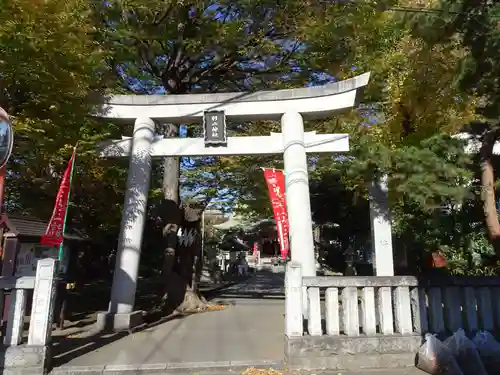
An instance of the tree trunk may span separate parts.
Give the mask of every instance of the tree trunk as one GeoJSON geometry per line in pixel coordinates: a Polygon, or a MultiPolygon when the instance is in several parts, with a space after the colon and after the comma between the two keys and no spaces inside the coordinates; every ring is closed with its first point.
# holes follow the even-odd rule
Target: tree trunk
{"type": "Polygon", "coordinates": [[[182,221],[180,229],[179,243],[177,248],[177,252],[179,261],[178,264],[182,282],[182,289],[184,293],[183,300],[177,308],[178,311],[185,312],[197,312],[206,310],[208,306],[207,302],[200,294],[198,288],[198,284],[200,268],[202,264],[201,255],[201,240],[202,236],[201,229],[201,216],[204,209],[204,205],[198,202],[184,202],[182,205],[182,221]]]}
{"type": "MultiPolygon", "coordinates": [[[[163,213],[164,226],[163,235],[165,241],[164,260],[162,271],[164,283],[163,288],[163,298],[169,311],[195,312],[205,310],[208,305],[205,299],[199,295],[196,281],[198,272],[195,272],[195,267],[201,271],[202,264],[201,253],[201,243],[200,218],[205,207],[194,203],[181,204],[179,187],[180,169],[180,161],[178,157],[165,157],[164,162],[163,180],[162,187],[164,196],[163,213]]],[[[178,126],[167,124],[164,130],[164,137],[178,137],[178,126]]]]}
{"type": "Polygon", "coordinates": [[[495,187],[495,178],[494,169],[492,161],[494,144],[495,144],[497,137],[497,130],[489,130],[484,137],[480,152],[481,162],[481,198],[483,202],[483,209],[486,227],[491,242],[494,248],[497,257],[500,256],[500,225],[496,206],[495,187]]]}
{"type": "MultiPolygon", "coordinates": [[[[181,224],[181,211],[179,205],[179,176],[180,172],[179,163],[179,158],[173,157],[165,157],[163,165],[163,181],[162,186],[164,197],[164,201],[162,213],[164,222],[163,235],[165,241],[164,262],[162,269],[162,278],[164,281],[163,289],[164,299],[169,299],[170,294],[170,304],[174,304],[172,299],[177,300],[181,297],[172,295],[178,288],[179,280],[174,274],[174,268],[176,256],[177,240],[177,234],[181,224]]],[[[177,125],[167,124],[164,129],[164,137],[176,137],[178,133],[177,125]]]]}

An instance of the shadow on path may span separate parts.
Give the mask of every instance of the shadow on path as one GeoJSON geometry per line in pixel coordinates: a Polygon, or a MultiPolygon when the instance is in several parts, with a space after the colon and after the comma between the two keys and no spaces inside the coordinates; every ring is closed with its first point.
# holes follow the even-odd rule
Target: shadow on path
{"type": "Polygon", "coordinates": [[[85,337],[54,338],[54,366],[89,366],[165,363],[201,362],[231,360],[282,359],[283,347],[284,280],[282,275],[266,271],[260,271],[247,280],[206,295],[208,299],[217,304],[227,305],[226,309],[222,310],[188,315],[150,316],[144,325],[132,332],[123,332],[106,334],[98,333],[85,337]],[[244,303],[249,299],[254,300],[250,303],[244,303]]]}

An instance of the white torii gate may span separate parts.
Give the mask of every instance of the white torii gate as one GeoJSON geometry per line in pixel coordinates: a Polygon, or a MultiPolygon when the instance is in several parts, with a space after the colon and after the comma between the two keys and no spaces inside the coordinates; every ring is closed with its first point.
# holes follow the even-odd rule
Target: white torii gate
{"type": "Polygon", "coordinates": [[[353,107],[360,98],[360,92],[368,83],[370,74],[366,73],[347,80],[318,87],[244,93],[173,95],[120,95],[112,97],[103,107],[99,117],[135,122],[133,136],[106,142],[101,145],[101,157],[129,157],[130,161],[121,230],[109,311],[99,316],[98,325],[110,324],[116,329],[130,328],[140,320],[140,313],[133,311],[134,305],[143,231],[145,223],[152,157],[181,156],[284,154],[284,167],[287,178],[287,209],[290,226],[291,258],[302,265],[303,276],[315,276],[316,272],[309,191],[307,152],[344,152],[349,150],[348,134],[319,134],[304,131],[303,119],[326,117],[340,110],[353,107]],[[281,133],[272,133],[268,136],[242,137],[226,137],[225,119],[236,122],[256,120],[281,120],[281,133]],[[183,124],[183,123],[204,122],[205,138],[164,138],[155,135],[155,122],[183,124]]]}

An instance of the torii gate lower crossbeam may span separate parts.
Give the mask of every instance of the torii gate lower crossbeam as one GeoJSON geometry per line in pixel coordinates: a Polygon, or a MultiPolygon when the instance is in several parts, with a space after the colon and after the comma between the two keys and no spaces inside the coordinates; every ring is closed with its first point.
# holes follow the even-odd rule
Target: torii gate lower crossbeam
{"type": "MultiPolygon", "coordinates": [[[[285,150],[282,133],[272,133],[268,136],[228,137],[226,146],[222,147],[206,147],[202,138],[164,138],[160,136],[155,137],[151,145],[150,153],[151,157],[166,157],[170,156],[185,157],[242,155],[250,156],[257,155],[264,155],[283,154],[285,150]]],[[[307,153],[341,152],[345,152],[349,151],[349,138],[348,134],[318,134],[314,131],[304,133],[304,142],[307,153]]],[[[101,157],[111,158],[114,157],[128,157],[131,153],[133,141],[133,137],[122,137],[122,140],[106,142],[101,145],[101,157]]]]}

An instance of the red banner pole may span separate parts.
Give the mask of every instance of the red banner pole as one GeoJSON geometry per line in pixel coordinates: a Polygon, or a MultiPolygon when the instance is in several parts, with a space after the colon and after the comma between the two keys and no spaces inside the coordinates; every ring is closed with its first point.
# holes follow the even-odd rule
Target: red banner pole
{"type": "Polygon", "coordinates": [[[273,213],[275,219],[278,238],[280,244],[281,254],[283,259],[287,258],[290,246],[289,245],[289,240],[288,236],[289,232],[289,225],[286,207],[285,188],[285,176],[283,171],[272,169],[264,169],[263,167],[264,174],[267,184],[270,198],[273,209],[273,213]]]}
{"type": "Polygon", "coordinates": [[[69,203],[69,197],[71,186],[75,155],[75,148],[62,178],[56,199],[52,215],[45,233],[42,237],[40,243],[44,245],[60,247],[63,242],[68,203],[69,203]]]}

